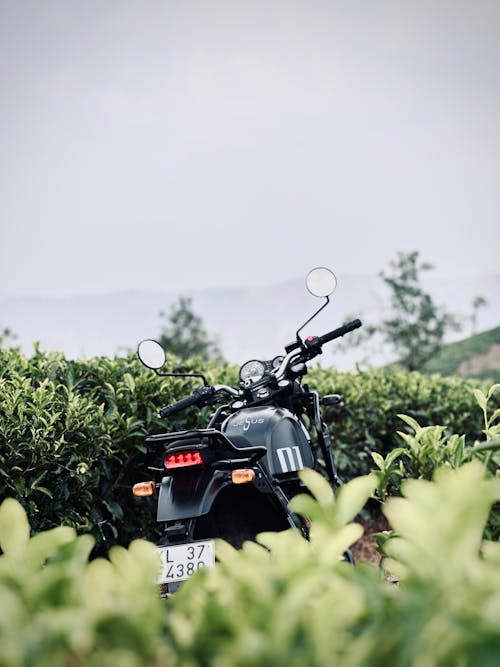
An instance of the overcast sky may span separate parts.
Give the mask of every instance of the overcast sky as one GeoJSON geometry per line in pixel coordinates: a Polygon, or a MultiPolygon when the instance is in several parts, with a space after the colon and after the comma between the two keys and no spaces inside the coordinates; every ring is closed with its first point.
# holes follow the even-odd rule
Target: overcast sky
{"type": "Polygon", "coordinates": [[[125,289],[181,290],[199,287],[277,283],[303,274],[311,265],[327,264],[339,273],[377,273],[399,251],[417,249],[443,273],[482,274],[500,269],[500,0],[218,0],[0,0],[0,296],[102,293],[125,289]]]}

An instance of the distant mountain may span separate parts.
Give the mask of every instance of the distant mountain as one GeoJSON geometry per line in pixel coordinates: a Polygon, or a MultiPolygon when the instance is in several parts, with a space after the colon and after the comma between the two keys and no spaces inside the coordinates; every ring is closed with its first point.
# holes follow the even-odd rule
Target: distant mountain
{"type": "Polygon", "coordinates": [[[431,373],[439,373],[443,375],[458,375],[465,378],[474,378],[489,379],[494,382],[500,382],[500,326],[445,346],[426,364],[424,371],[431,373]]]}
{"type": "MultiPolygon", "coordinates": [[[[18,343],[27,354],[31,354],[33,341],[40,341],[42,349],[62,351],[69,357],[113,356],[135,348],[141,338],[158,336],[161,325],[159,310],[168,310],[181,294],[192,297],[194,310],[202,317],[207,330],[218,339],[225,356],[230,362],[239,363],[251,358],[270,358],[282,352],[284,345],[295,338],[296,331],[322,303],[306,291],[303,278],[268,287],[236,288],[229,285],[224,288],[158,292],[125,292],[96,296],[82,296],[54,298],[29,297],[0,299],[0,326],[8,326],[18,334],[18,343]]],[[[367,275],[340,275],[338,279],[338,286],[329,306],[304,329],[304,334],[321,334],[338,326],[349,318],[360,316],[364,322],[376,323],[385,312],[387,305],[386,287],[378,277],[367,275]]],[[[495,327],[500,323],[500,273],[473,280],[462,277],[446,281],[428,278],[424,285],[438,302],[465,319],[471,314],[473,298],[481,294],[489,303],[478,312],[478,326],[480,330],[495,327]]],[[[344,350],[341,344],[334,343],[323,353],[322,363],[345,369],[352,368],[363,357],[357,348],[344,350]]],[[[391,350],[374,350],[370,360],[375,365],[391,362],[391,350]]]]}

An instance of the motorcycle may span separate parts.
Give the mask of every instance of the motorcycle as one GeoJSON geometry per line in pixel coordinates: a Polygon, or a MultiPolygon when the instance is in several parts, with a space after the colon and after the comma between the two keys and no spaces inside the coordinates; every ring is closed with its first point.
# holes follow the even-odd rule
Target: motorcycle
{"type": "Polygon", "coordinates": [[[152,480],[134,485],[133,492],[136,496],[157,496],[157,521],[164,525],[158,549],[161,559],[161,573],[159,579],[164,597],[175,592],[180,584],[200,568],[214,566],[216,557],[214,543],[215,538],[222,538],[237,548],[261,532],[297,529],[307,540],[309,531],[309,520],[290,511],[287,505],[295,495],[306,491],[297,472],[306,467],[321,470],[333,487],[339,484],[332,453],[332,438],[321,414],[321,406],[340,404],[342,397],[336,394],[321,397],[301,381],[307,372],[307,363],[322,353],[323,345],[361,327],[361,321],[356,319],[324,335],[301,338],[300,333],[328,304],[337,282],[334,274],[328,268],[316,267],[306,277],[306,287],[311,294],[326,301],[298,330],[294,341],[285,347],[285,354],[270,360],[248,360],[239,369],[239,388],[222,385],[210,386],[202,373],[161,372],[166,360],[165,350],[153,339],[140,341],[137,354],[143,364],[161,376],[176,377],[192,377],[202,382],[191,395],[161,409],[158,415],[166,419],[192,406],[215,408],[205,428],[151,435],[145,439],[152,451],[162,450],[160,467],[148,468],[159,474],[159,481],[152,480]],[[314,442],[310,432],[314,429],[316,436],[314,442]]]}

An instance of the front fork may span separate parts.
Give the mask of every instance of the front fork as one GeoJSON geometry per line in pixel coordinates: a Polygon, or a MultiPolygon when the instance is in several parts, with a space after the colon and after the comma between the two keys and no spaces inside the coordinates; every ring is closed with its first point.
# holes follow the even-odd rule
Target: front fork
{"type": "Polygon", "coordinates": [[[317,433],[318,441],[324,459],[326,471],[330,482],[336,485],[341,485],[334,462],[332,451],[332,439],[328,428],[321,415],[319,394],[315,391],[310,391],[309,393],[312,400],[309,405],[310,415],[313,421],[315,429],[317,433]]]}

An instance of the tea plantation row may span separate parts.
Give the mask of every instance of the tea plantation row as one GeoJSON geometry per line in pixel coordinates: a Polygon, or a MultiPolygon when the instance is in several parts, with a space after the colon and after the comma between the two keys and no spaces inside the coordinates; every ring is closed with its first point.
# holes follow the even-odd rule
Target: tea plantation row
{"type": "MultiPolygon", "coordinates": [[[[166,429],[184,429],[207,424],[208,411],[188,410],[166,423],[157,418],[158,408],[189,394],[193,387],[193,380],[162,378],[143,368],[135,358],[96,358],[86,361],[67,360],[61,355],[37,350],[29,359],[14,348],[0,351],[0,499],[9,496],[18,499],[26,511],[33,530],[37,532],[63,524],[94,535],[98,552],[104,553],[113,543],[127,544],[135,537],[155,538],[154,507],[146,500],[135,500],[130,491],[134,482],[150,478],[144,435],[166,429]]],[[[469,383],[453,378],[427,377],[414,373],[388,373],[381,371],[358,373],[341,373],[316,367],[308,375],[308,384],[322,394],[341,393],[345,398],[343,406],[325,409],[325,417],[335,435],[335,456],[341,477],[348,479],[368,473],[374,466],[371,451],[386,457],[400,442],[396,430],[412,431],[397,416],[400,412],[415,418],[421,425],[446,424],[450,430],[465,435],[468,443],[481,439],[484,425],[469,383]]],[[[229,366],[212,368],[194,362],[184,367],[188,370],[202,370],[212,383],[237,384],[237,369],[229,366]]]]}
{"type": "MultiPolygon", "coordinates": [[[[30,360],[12,349],[0,352],[0,495],[7,498],[0,506],[0,667],[91,667],[95,666],[250,667],[326,667],[334,663],[346,667],[489,667],[497,664],[500,647],[500,551],[498,541],[483,540],[499,526],[490,510],[500,502],[498,387],[485,392],[457,380],[382,373],[342,374],[317,368],[310,373],[310,384],[322,393],[343,392],[346,405],[326,413],[337,434],[337,459],[344,477],[355,477],[334,495],[324,479],[312,471],[301,472],[313,496],[295,497],[293,509],[312,518],[311,541],[306,543],[295,531],[260,536],[261,545],[247,543],[240,552],[218,541],[216,569],[198,572],[167,604],[159,599],[155,578],[158,562],[153,545],[140,540],[111,548],[108,558],[90,558],[95,539],[102,554],[111,542],[127,543],[142,532],[153,538],[149,508],[134,501],[129,489],[144,469],[144,434],[165,427],[155,416],[158,405],[176,400],[190,391],[188,382],[160,379],[144,370],[132,359],[73,361],[38,351],[30,360]],[[390,584],[372,564],[348,565],[340,556],[363,532],[353,520],[373,495],[384,499],[383,510],[394,532],[381,536],[381,548],[388,556],[384,563],[401,585],[390,584]]],[[[204,369],[212,382],[235,383],[235,368],[204,369]]],[[[205,423],[193,410],[179,417],[171,426],[179,429],[205,423]]]]}
{"type": "Polygon", "coordinates": [[[500,479],[489,476],[480,462],[472,461],[456,469],[447,467],[436,470],[433,481],[405,480],[402,497],[386,500],[383,510],[396,534],[385,538],[386,566],[399,578],[399,587],[386,581],[374,565],[361,563],[354,567],[342,560],[342,554],[363,532],[353,520],[378,483],[373,475],[358,477],[343,486],[335,497],[323,477],[307,469],[301,475],[314,496],[296,496],[293,508],[313,519],[309,543],[292,530],[260,536],[261,545],[247,542],[239,552],[219,540],[215,546],[219,561],[213,570],[199,570],[170,601],[161,602],[154,581],[159,564],[152,544],[137,539],[126,549],[115,545],[108,557],[88,561],[93,539],[86,535],[77,537],[72,528],[60,527],[29,537],[29,526],[22,505],[9,498],[0,507],[0,666],[7,667],[141,667],[146,664],[156,667],[328,667],[494,667],[500,652],[500,544],[482,540],[485,519],[493,502],[500,500],[500,479]]]}

